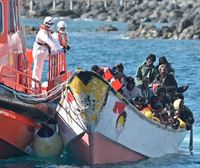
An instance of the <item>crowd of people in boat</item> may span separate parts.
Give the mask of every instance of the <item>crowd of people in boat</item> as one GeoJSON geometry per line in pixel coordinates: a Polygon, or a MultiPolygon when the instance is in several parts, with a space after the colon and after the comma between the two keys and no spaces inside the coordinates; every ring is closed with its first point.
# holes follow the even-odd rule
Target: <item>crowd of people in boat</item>
{"type": "Polygon", "coordinates": [[[135,77],[127,76],[124,72],[124,67],[122,63],[118,64],[112,68],[106,67],[107,68],[102,68],[97,65],[92,66],[91,70],[95,72],[106,80],[113,86],[115,90],[121,93],[124,97],[127,100],[133,105],[147,117],[156,121],[166,126],[170,126],[175,129],[181,128],[185,128],[188,130],[190,130],[194,121],[193,113],[184,103],[184,93],[188,88],[188,86],[179,87],[175,77],[175,72],[173,68],[165,56],[160,57],[159,60],[158,65],[154,65],[157,57],[153,54],[149,54],[146,58],[145,62],[140,66],[138,68],[135,77]]]}

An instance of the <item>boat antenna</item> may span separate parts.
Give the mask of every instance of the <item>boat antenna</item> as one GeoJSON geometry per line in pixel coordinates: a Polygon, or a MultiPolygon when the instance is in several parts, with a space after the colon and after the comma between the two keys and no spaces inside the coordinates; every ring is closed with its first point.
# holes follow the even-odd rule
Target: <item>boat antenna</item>
{"type": "Polygon", "coordinates": [[[190,132],[190,138],[189,145],[189,149],[191,156],[193,153],[193,127],[191,127],[190,132]]]}

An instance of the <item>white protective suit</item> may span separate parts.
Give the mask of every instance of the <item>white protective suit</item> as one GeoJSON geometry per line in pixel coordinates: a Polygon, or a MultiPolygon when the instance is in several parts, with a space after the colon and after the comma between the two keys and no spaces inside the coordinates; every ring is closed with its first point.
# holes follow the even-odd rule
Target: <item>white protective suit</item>
{"type": "Polygon", "coordinates": [[[62,49],[66,50],[68,45],[69,45],[69,38],[67,34],[67,30],[66,32],[67,27],[65,23],[63,22],[65,21],[59,21],[57,25],[57,32],[54,32],[52,35],[53,38],[57,46],[57,47],[64,48],[62,49]],[[61,31],[61,28],[63,28],[66,30],[61,31]]]}
{"type": "Polygon", "coordinates": [[[33,50],[33,55],[34,65],[32,74],[32,78],[37,80],[40,81],[41,81],[42,73],[43,71],[44,61],[47,60],[50,53],[48,52],[51,52],[51,54],[56,54],[60,50],[55,43],[52,38],[51,31],[48,31],[42,28],[41,27],[36,37],[36,39],[34,43],[33,50]]]}

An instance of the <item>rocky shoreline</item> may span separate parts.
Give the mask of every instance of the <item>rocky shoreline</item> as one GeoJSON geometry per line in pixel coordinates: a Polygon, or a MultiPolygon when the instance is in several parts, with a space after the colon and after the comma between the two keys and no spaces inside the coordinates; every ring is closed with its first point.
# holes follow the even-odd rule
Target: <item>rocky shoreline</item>
{"type": "MultiPolygon", "coordinates": [[[[117,21],[124,22],[128,24],[128,31],[124,36],[131,38],[141,38],[150,39],[154,38],[171,39],[200,39],[200,5],[199,0],[145,0],[133,0],[129,2],[124,6],[117,5],[112,1],[108,1],[107,8],[104,7],[103,3],[93,3],[89,6],[86,5],[85,2],[79,2],[74,5],[73,10],[64,9],[63,1],[57,2],[56,6],[56,10],[51,10],[53,5],[52,1],[43,2],[43,9],[39,5],[39,0],[35,0],[35,2],[33,5],[34,13],[30,14],[28,3],[24,4],[23,13],[25,15],[28,17],[35,16],[45,16],[49,15],[54,16],[64,16],[69,19],[79,18],[84,19],[96,19],[106,21],[117,21]]],[[[97,29],[97,31],[112,31],[112,26],[109,27],[97,29]]],[[[116,31],[116,30],[113,26],[113,30],[116,31]]]]}

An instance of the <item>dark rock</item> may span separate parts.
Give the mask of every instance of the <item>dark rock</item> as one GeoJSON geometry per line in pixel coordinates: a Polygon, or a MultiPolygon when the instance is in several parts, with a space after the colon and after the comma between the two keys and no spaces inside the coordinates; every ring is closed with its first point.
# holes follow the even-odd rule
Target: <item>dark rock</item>
{"type": "Polygon", "coordinates": [[[144,19],[143,22],[152,22],[152,20],[148,17],[144,19]]]}
{"type": "Polygon", "coordinates": [[[97,15],[97,19],[102,20],[106,20],[107,18],[107,13],[99,13],[101,14],[97,15]]]}
{"type": "Polygon", "coordinates": [[[178,32],[181,32],[185,29],[192,25],[193,25],[193,21],[191,19],[187,18],[183,18],[180,22],[178,26],[178,32]]]}
{"type": "Polygon", "coordinates": [[[89,12],[87,13],[85,13],[80,16],[81,19],[89,19],[94,17],[94,15],[89,12]]]}
{"type": "Polygon", "coordinates": [[[187,28],[182,31],[179,35],[179,39],[192,39],[193,35],[193,27],[191,26],[187,28]]]}
{"type": "Polygon", "coordinates": [[[128,23],[128,30],[133,31],[137,30],[140,26],[142,24],[137,20],[129,20],[128,23]]]}
{"type": "Polygon", "coordinates": [[[183,13],[182,11],[173,11],[169,13],[168,19],[167,19],[169,23],[177,22],[180,21],[183,13]]]}
{"type": "Polygon", "coordinates": [[[158,2],[156,1],[151,1],[148,3],[148,7],[152,10],[153,10],[158,6],[158,2]]]}
{"type": "Polygon", "coordinates": [[[193,22],[194,26],[193,25],[194,31],[195,32],[200,31],[200,16],[198,15],[194,18],[193,22]]]}
{"type": "Polygon", "coordinates": [[[135,8],[133,8],[127,11],[127,13],[128,15],[133,16],[138,10],[135,8]]]}
{"type": "Polygon", "coordinates": [[[168,33],[172,33],[173,31],[171,27],[167,26],[162,26],[160,30],[161,30],[163,34],[168,33]]]}
{"type": "Polygon", "coordinates": [[[111,25],[107,25],[99,27],[95,30],[97,31],[108,32],[113,31],[117,31],[119,30],[115,27],[111,25]]]}
{"type": "Polygon", "coordinates": [[[126,22],[129,18],[129,16],[125,13],[122,14],[118,16],[118,21],[122,22],[126,22]]]}

